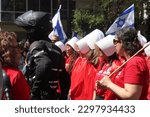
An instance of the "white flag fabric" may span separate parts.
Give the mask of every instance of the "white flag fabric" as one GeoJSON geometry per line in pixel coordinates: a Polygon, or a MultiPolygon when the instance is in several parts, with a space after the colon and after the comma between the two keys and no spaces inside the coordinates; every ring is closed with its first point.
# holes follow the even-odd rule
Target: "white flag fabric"
{"type": "Polygon", "coordinates": [[[120,14],[119,16],[110,27],[110,28],[107,30],[106,35],[111,34],[115,34],[115,32],[125,27],[134,27],[134,4],[132,4],[132,5],[120,14]]]}
{"type": "Polygon", "coordinates": [[[61,6],[60,4],[58,11],[57,12],[52,19],[52,23],[53,31],[49,34],[49,38],[52,38],[50,37],[54,34],[58,36],[59,36],[60,40],[60,41],[65,42],[65,41],[67,38],[67,37],[63,29],[63,28],[60,18],[60,12],[61,6]]]}

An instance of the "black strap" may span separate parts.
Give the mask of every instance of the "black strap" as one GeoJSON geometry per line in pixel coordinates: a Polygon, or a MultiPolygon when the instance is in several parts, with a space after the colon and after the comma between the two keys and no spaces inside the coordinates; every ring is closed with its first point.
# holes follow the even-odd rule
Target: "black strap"
{"type": "Polygon", "coordinates": [[[0,69],[0,100],[2,96],[2,92],[3,82],[2,79],[3,81],[2,71],[1,66],[0,69]]]}
{"type": "Polygon", "coordinates": [[[5,71],[3,70],[2,69],[3,75],[3,92],[5,96],[6,100],[10,100],[11,98],[11,94],[10,93],[11,89],[11,85],[10,80],[5,71]]]}

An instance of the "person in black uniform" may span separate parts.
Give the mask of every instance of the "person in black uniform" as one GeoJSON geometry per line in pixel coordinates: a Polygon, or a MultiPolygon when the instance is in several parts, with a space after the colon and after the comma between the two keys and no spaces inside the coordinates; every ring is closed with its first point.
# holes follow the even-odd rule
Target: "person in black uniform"
{"type": "Polygon", "coordinates": [[[51,43],[51,41],[48,37],[49,31],[51,31],[50,14],[49,14],[45,12],[37,11],[33,11],[31,10],[17,17],[15,21],[15,24],[24,28],[27,32],[27,36],[28,40],[31,45],[30,46],[28,55],[27,60],[27,69],[25,74],[30,84],[31,88],[31,95],[32,99],[41,100],[39,99],[46,100],[50,100],[63,99],[61,100],[67,99],[68,92],[70,87],[70,79],[68,74],[65,69],[65,61],[63,55],[61,51],[58,47],[51,43]],[[58,96],[57,90],[59,84],[61,92],[58,96]]]}

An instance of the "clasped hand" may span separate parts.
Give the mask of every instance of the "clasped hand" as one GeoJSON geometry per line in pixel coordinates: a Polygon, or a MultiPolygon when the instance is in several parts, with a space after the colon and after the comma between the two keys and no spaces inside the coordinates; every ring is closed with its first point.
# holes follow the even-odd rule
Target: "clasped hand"
{"type": "Polygon", "coordinates": [[[109,76],[104,76],[101,80],[97,80],[96,83],[96,87],[97,89],[102,88],[102,89],[107,88],[108,88],[108,87],[111,82],[111,78],[110,80],[109,76]]]}

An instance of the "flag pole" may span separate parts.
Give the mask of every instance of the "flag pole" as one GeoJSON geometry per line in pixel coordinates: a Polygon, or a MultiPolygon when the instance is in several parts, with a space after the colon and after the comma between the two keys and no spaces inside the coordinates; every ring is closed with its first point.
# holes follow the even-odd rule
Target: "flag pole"
{"type": "Polygon", "coordinates": [[[121,69],[125,64],[138,54],[142,51],[147,47],[150,45],[150,41],[147,43],[146,43],[144,47],[139,50],[132,56],[120,66],[112,72],[109,76],[110,77],[115,73],[121,69]]]}
{"type": "MultiPolygon", "coordinates": [[[[145,46],[138,51],[125,62],[111,73],[108,77],[110,78],[113,74],[117,72],[129,61],[138,54],[142,51],[147,47],[150,45],[150,40],[149,42],[145,44],[145,46]]],[[[100,83],[103,81],[101,80],[106,78],[104,77],[100,80],[99,80],[96,82],[97,86],[101,84],[100,83]]]]}

